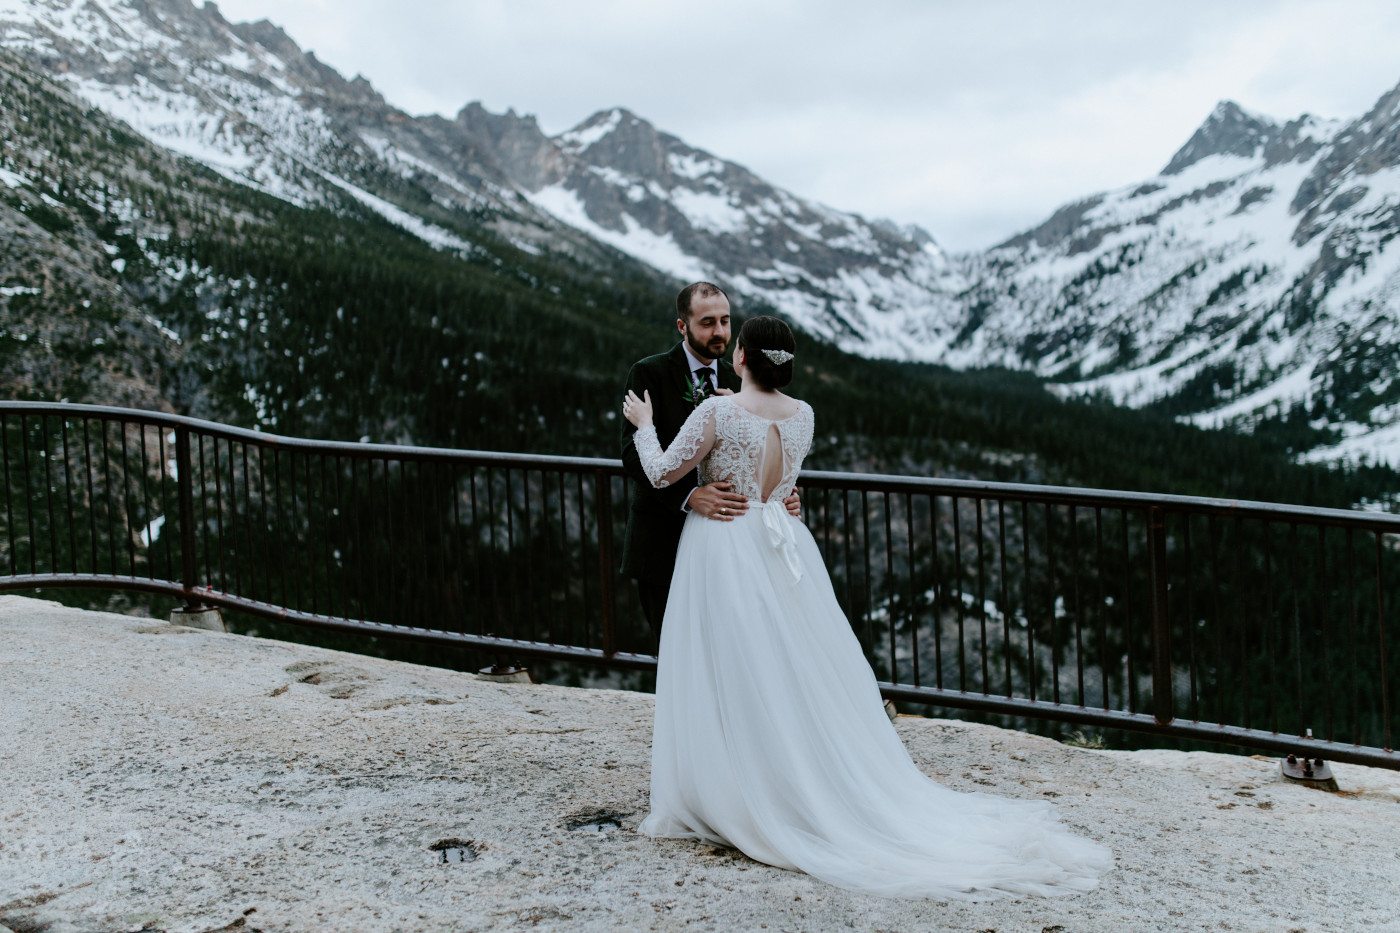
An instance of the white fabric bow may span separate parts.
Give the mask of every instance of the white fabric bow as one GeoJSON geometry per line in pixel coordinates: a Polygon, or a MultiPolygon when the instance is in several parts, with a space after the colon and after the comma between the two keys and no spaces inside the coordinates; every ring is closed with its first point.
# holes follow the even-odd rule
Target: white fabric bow
{"type": "Polygon", "coordinates": [[[762,519],[772,546],[778,549],[793,576],[794,582],[799,582],[803,575],[802,565],[797,551],[797,543],[792,520],[783,501],[776,498],[770,498],[762,507],[762,519]]]}

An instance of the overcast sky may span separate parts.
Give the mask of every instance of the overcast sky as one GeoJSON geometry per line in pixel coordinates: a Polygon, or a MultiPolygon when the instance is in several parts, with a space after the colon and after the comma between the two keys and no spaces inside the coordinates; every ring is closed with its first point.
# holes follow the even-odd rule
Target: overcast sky
{"type": "Polygon", "coordinates": [[[221,0],[219,8],[230,21],[268,18],[345,75],[364,74],[392,103],[412,113],[453,114],[468,101],[479,100],[490,110],[534,114],[548,134],[566,130],[599,110],[621,105],[695,146],[746,166],[776,185],[840,209],[922,225],[953,252],[986,247],[1042,219],[1063,202],[1154,175],[1222,98],[1285,120],[1307,112],[1329,117],[1358,117],[1400,80],[1400,4],[1391,0],[960,0],[711,0],[707,3],[628,0],[221,0]]]}

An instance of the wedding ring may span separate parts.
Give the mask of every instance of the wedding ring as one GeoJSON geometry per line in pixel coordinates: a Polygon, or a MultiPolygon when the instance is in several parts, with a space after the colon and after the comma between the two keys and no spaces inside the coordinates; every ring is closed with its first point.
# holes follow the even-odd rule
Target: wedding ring
{"type": "Polygon", "coordinates": [[[727,515],[727,508],[721,508],[720,510],[720,514],[723,515],[727,515]]]}

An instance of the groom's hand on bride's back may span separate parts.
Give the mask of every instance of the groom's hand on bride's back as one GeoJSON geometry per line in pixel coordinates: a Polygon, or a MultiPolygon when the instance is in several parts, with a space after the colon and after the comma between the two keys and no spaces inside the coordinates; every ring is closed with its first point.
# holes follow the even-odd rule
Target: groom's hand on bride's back
{"type": "Polygon", "coordinates": [[[733,482],[721,481],[697,487],[690,496],[687,504],[691,509],[706,518],[722,521],[732,521],[736,517],[745,513],[748,508],[748,501],[746,497],[734,491],[733,482]]]}
{"type": "Polygon", "coordinates": [[[795,518],[801,518],[800,497],[795,489],[793,493],[784,500],[784,505],[791,516],[795,518]]]}

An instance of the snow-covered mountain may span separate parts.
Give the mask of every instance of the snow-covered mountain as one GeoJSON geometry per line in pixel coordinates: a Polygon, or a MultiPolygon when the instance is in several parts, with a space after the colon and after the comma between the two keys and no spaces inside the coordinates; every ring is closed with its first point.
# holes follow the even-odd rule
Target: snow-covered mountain
{"type": "Polygon", "coordinates": [[[684,280],[711,278],[768,301],[810,331],[866,355],[929,359],[936,353],[928,322],[956,316],[956,294],[966,286],[930,235],[918,227],[903,228],[828,208],[774,187],[741,166],[692,147],[622,108],[601,112],[561,135],[547,138],[530,118],[492,115],[476,104],[463,109],[456,120],[476,139],[491,140],[498,161],[510,179],[536,205],[593,236],[684,280]]]}
{"type": "Polygon", "coordinates": [[[709,278],[774,305],[812,332],[867,355],[933,358],[928,321],[953,316],[962,281],[928,233],[827,208],[768,185],[742,167],[687,145],[623,109],[600,112],[566,133],[548,138],[529,117],[490,114],[478,105],[467,105],[455,119],[409,116],[391,105],[362,77],[347,81],[269,22],[231,25],[211,2],[198,9],[188,0],[0,0],[0,43],[68,83],[79,95],[159,143],[290,201],[333,204],[346,194],[412,232],[447,249],[471,250],[454,218],[484,226],[531,252],[546,249],[585,255],[604,243],[679,279],[709,278]],[[430,205],[400,188],[399,180],[431,193],[430,205]]]}
{"type": "Polygon", "coordinates": [[[1042,224],[983,254],[964,258],[970,288],[960,336],[944,359],[955,365],[999,363],[1058,379],[1069,392],[1102,392],[1133,406],[1164,400],[1199,424],[1241,423],[1302,409],[1315,426],[1338,428],[1341,443],[1314,451],[1316,457],[1400,455],[1400,261],[1400,250],[1390,244],[1400,232],[1400,87],[1384,95],[1370,112],[1349,124],[1303,116],[1285,124],[1224,101],[1155,178],[1066,205],[1042,224]]]}

